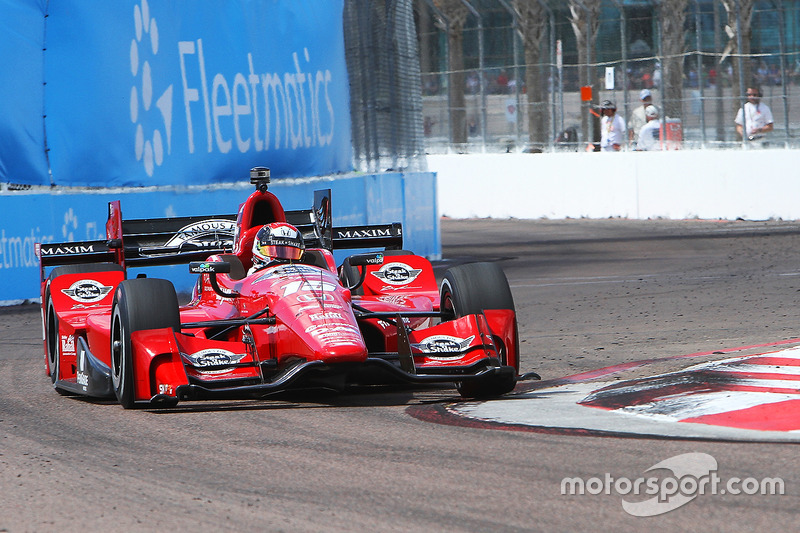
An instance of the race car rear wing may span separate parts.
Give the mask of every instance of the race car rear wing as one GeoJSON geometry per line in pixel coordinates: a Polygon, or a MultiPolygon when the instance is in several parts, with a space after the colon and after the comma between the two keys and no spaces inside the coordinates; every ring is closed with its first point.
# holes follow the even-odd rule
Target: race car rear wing
{"type": "Polygon", "coordinates": [[[314,207],[310,210],[285,211],[287,222],[295,226],[302,232],[306,246],[311,248],[342,249],[371,248],[383,247],[387,249],[402,249],[402,227],[399,223],[339,227],[333,227],[330,206],[330,189],[315,191],[314,202],[314,207]]]}
{"type": "MultiPolygon", "coordinates": [[[[108,204],[108,220],[106,224],[106,240],[37,244],[36,249],[43,275],[45,267],[61,265],[101,262],[111,262],[126,266],[150,266],[180,264],[204,260],[211,254],[230,253],[233,249],[237,215],[221,215],[122,220],[119,200],[108,204]]],[[[306,247],[334,249],[375,248],[402,249],[402,228],[400,223],[341,227],[332,227],[330,211],[330,190],[315,192],[314,207],[309,210],[285,211],[286,219],[303,233],[306,247]]]]}
{"type": "Polygon", "coordinates": [[[361,226],[333,227],[333,249],[346,249],[385,247],[385,249],[401,249],[403,241],[402,228],[400,223],[361,226]]]}
{"type": "Polygon", "coordinates": [[[37,245],[37,251],[42,267],[97,262],[113,262],[125,266],[148,266],[178,264],[194,260],[202,260],[212,254],[231,252],[233,244],[233,236],[236,225],[236,215],[224,215],[122,220],[120,202],[116,201],[108,203],[109,214],[106,226],[106,240],[63,243],[42,243],[37,245]]]}

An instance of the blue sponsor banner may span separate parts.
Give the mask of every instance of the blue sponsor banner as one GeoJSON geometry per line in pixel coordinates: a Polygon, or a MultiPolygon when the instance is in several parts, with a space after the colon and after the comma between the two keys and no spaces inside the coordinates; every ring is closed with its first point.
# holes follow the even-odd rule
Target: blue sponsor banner
{"type": "Polygon", "coordinates": [[[52,180],[56,185],[101,186],[197,185],[238,180],[238,169],[260,165],[271,167],[273,178],[328,175],[352,170],[349,100],[342,22],[343,0],[113,0],[61,0],[54,2],[1,0],[18,17],[0,22],[0,27],[20,24],[25,35],[0,36],[0,55],[6,68],[23,60],[26,68],[14,68],[12,88],[3,87],[4,109],[11,109],[13,124],[0,126],[5,145],[0,153],[0,181],[51,184],[44,148],[46,144],[52,180]]]}
{"type": "MultiPolygon", "coordinates": [[[[35,243],[67,242],[105,239],[105,226],[109,201],[120,200],[124,219],[236,214],[239,206],[253,190],[249,183],[222,187],[163,190],[141,190],[53,193],[16,192],[0,194],[0,280],[0,303],[38,298],[40,272],[35,250],[35,243]]],[[[441,257],[441,247],[435,190],[436,175],[428,172],[419,172],[325,178],[291,179],[273,183],[269,189],[278,196],[286,209],[311,209],[315,190],[331,189],[333,222],[337,226],[402,222],[404,231],[404,247],[418,254],[432,258],[441,257]]],[[[187,265],[179,266],[131,269],[130,277],[144,270],[148,276],[171,279],[179,291],[190,291],[195,277],[189,274],[187,265]]],[[[334,255],[339,263],[353,250],[337,250],[334,255]]]]}
{"type": "Polygon", "coordinates": [[[43,109],[44,87],[43,61],[45,8],[46,0],[0,0],[0,63],[4,72],[0,86],[0,182],[45,185],[50,185],[45,149],[43,109]]]}

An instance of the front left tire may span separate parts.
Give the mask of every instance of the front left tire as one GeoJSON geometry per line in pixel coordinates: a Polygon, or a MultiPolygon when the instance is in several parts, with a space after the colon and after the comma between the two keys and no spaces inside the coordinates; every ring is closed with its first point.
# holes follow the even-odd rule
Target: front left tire
{"type": "Polygon", "coordinates": [[[118,287],[114,297],[111,321],[111,365],[112,383],[116,397],[123,408],[130,409],[136,406],[134,386],[135,370],[131,334],[141,330],[168,328],[178,331],[180,327],[180,317],[176,292],[172,283],[166,280],[145,278],[124,280],[118,287]]]}

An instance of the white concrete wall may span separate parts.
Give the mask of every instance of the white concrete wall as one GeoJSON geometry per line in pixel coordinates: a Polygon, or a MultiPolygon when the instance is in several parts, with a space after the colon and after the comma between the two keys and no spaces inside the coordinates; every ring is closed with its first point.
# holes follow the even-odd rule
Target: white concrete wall
{"type": "Polygon", "coordinates": [[[594,218],[621,217],[637,219],[658,218],[683,219],[687,218],[764,220],[769,218],[789,220],[800,219],[800,150],[768,149],[746,150],[706,150],[659,152],[504,154],[428,155],[429,170],[438,173],[438,203],[441,215],[456,218],[492,217],[497,218],[594,218]]]}

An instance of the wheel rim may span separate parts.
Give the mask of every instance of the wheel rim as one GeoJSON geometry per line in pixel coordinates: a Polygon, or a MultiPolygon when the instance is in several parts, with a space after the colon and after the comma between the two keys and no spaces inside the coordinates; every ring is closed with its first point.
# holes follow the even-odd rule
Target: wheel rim
{"type": "Polygon", "coordinates": [[[111,345],[112,378],[115,389],[120,387],[122,372],[123,332],[121,322],[117,308],[115,308],[112,321],[111,345]]]}
{"type": "Polygon", "coordinates": [[[499,336],[493,335],[492,340],[497,350],[497,355],[499,360],[502,365],[507,365],[507,349],[505,344],[499,336]]]}
{"type": "Polygon", "coordinates": [[[440,311],[442,314],[442,321],[454,320],[457,316],[451,288],[447,282],[445,281],[442,287],[442,292],[440,300],[440,311]]]}

